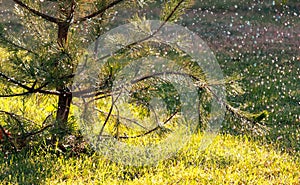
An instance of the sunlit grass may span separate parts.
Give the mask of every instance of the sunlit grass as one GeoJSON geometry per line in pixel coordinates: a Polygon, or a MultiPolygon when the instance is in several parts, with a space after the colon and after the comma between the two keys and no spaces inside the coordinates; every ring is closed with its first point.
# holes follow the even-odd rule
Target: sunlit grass
{"type": "Polygon", "coordinates": [[[192,137],[188,144],[174,156],[154,166],[134,167],[115,163],[105,159],[105,157],[96,154],[89,156],[84,154],[79,157],[72,157],[56,156],[46,151],[39,151],[39,155],[27,154],[29,155],[19,154],[0,159],[0,183],[4,184],[8,183],[29,184],[134,184],[233,184],[298,184],[300,180],[300,171],[299,173],[300,160],[289,155],[272,149],[272,146],[262,146],[245,136],[234,137],[229,135],[221,135],[217,136],[211,145],[205,151],[199,150],[199,144],[202,138],[199,134],[192,137]]]}

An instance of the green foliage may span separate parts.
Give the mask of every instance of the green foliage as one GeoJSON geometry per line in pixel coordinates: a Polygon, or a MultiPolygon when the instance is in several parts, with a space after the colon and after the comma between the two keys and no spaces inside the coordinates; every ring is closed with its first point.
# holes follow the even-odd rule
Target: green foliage
{"type": "Polygon", "coordinates": [[[179,17],[184,14],[185,10],[193,5],[194,1],[195,0],[188,0],[184,1],[180,0],[169,0],[171,1],[167,1],[164,3],[164,7],[160,17],[162,21],[167,20],[171,22],[176,22],[179,17]],[[180,3],[180,8],[176,10],[178,11],[172,12],[179,3],[180,3]],[[172,14],[172,15],[170,18],[169,16],[172,14]]]}

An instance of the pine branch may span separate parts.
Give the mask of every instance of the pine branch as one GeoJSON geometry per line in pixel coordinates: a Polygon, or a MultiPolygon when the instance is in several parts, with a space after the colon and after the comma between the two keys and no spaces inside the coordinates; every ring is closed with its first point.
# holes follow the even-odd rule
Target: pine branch
{"type": "MultiPolygon", "coordinates": [[[[130,122],[134,123],[134,124],[139,126],[140,127],[144,129],[148,129],[142,125],[135,120],[125,117],[118,115],[113,114],[111,116],[119,118],[117,119],[122,119],[127,121],[130,122]]],[[[108,115],[108,113],[99,109],[96,108],[95,110],[103,114],[108,115]]]]}
{"type": "Polygon", "coordinates": [[[22,119],[28,122],[30,122],[35,125],[36,123],[29,119],[24,117],[11,112],[3,111],[5,110],[0,110],[0,114],[1,113],[5,114],[9,116],[15,120],[21,125],[21,123],[20,119],[22,119]]]}
{"type": "Polygon", "coordinates": [[[43,132],[47,129],[54,126],[54,124],[50,124],[50,125],[45,126],[39,130],[34,132],[27,133],[26,135],[21,138],[22,140],[23,138],[23,140],[27,138],[38,134],[43,132]]]}
{"type": "MultiPolygon", "coordinates": [[[[133,46],[148,40],[155,36],[162,28],[170,19],[174,14],[180,6],[185,0],[181,0],[171,12],[169,15],[159,27],[158,29],[157,29],[152,33],[148,36],[135,42],[128,45],[123,48],[122,48],[119,50],[128,49],[132,47],[133,47],[133,46]]],[[[97,61],[103,60],[111,56],[116,53],[111,53],[113,54],[109,54],[102,57],[96,60],[99,60],[97,61]]]]}
{"type": "Polygon", "coordinates": [[[10,47],[26,51],[35,55],[39,55],[33,51],[22,46],[18,45],[14,43],[10,40],[6,38],[1,34],[0,35],[0,39],[1,39],[3,43],[9,47],[10,47]]]}
{"type": "Polygon", "coordinates": [[[48,83],[46,83],[38,88],[36,89],[33,88],[25,85],[20,82],[21,81],[16,80],[13,78],[8,76],[1,72],[0,73],[0,77],[4,78],[5,79],[9,82],[14,84],[28,91],[26,92],[17,94],[5,95],[0,95],[0,97],[9,97],[20,96],[35,93],[39,93],[51,95],[60,95],[60,92],[56,91],[47,90],[43,90],[41,89],[48,85],[48,83]]]}
{"type": "Polygon", "coordinates": [[[27,86],[22,84],[20,81],[16,80],[15,79],[8,76],[1,72],[0,73],[0,77],[1,77],[7,80],[7,81],[12,83],[20,87],[22,87],[22,88],[27,90],[29,91],[33,90],[31,88],[27,86]]]}
{"type": "Polygon", "coordinates": [[[61,20],[57,18],[47,15],[34,9],[30,7],[26,4],[24,3],[20,0],[13,0],[15,3],[24,8],[33,14],[37,16],[39,16],[48,21],[51,22],[58,24],[61,20]]]}
{"type": "Polygon", "coordinates": [[[114,106],[116,101],[117,101],[120,96],[122,92],[120,92],[116,98],[115,100],[112,95],[112,104],[106,118],[104,123],[99,133],[99,137],[100,139],[102,135],[105,127],[108,122],[109,119],[112,113],[113,109],[114,106]]]}
{"type": "Polygon", "coordinates": [[[173,74],[174,75],[179,75],[189,77],[193,79],[193,80],[200,81],[198,80],[200,79],[195,76],[191,74],[179,72],[171,71],[166,71],[162,72],[154,73],[150,75],[143,76],[137,79],[131,81],[131,84],[134,84],[147,79],[152,78],[156,76],[161,76],[173,74]]]}
{"type": "Polygon", "coordinates": [[[29,92],[20,93],[12,94],[8,94],[0,95],[1,98],[6,98],[15,97],[28,95],[33,93],[31,92],[27,91],[29,92]]]}
{"type": "Polygon", "coordinates": [[[269,129],[265,126],[259,123],[265,116],[266,118],[265,112],[264,112],[257,117],[262,116],[262,119],[256,119],[256,117],[250,118],[245,114],[243,114],[240,110],[233,107],[228,103],[219,97],[211,90],[209,86],[206,86],[205,89],[212,94],[215,99],[221,104],[224,106],[225,106],[226,110],[230,112],[233,116],[235,116],[240,119],[245,120],[257,126],[262,129],[267,130],[269,129]]]}
{"type": "Polygon", "coordinates": [[[147,37],[146,37],[127,46],[129,48],[133,46],[143,42],[150,39],[156,35],[170,19],[175,13],[177,10],[185,0],[181,0],[174,8],[168,16],[158,28],[159,29],[157,29],[147,37]]]}
{"type": "Polygon", "coordinates": [[[74,21],[75,24],[78,23],[85,21],[89,19],[91,19],[103,13],[107,10],[111,8],[124,1],[126,0],[117,0],[105,6],[101,9],[91,14],[84,17],[80,18],[79,19],[74,21]]]}
{"type": "MultiPolygon", "coordinates": [[[[161,128],[162,128],[161,125],[157,124],[159,125],[154,128],[142,134],[137,135],[133,136],[119,136],[120,139],[124,139],[137,138],[145,136],[161,128]]],[[[167,123],[179,112],[174,112],[169,118],[164,121],[162,125],[168,124],[167,123]]]]}
{"type": "MultiPolygon", "coordinates": [[[[43,132],[47,129],[54,126],[54,124],[50,124],[46,126],[45,126],[40,129],[36,131],[30,132],[26,132],[23,130],[22,129],[23,134],[18,137],[13,137],[9,135],[8,134],[2,126],[1,124],[0,126],[0,130],[9,142],[13,147],[15,151],[18,151],[16,146],[12,140],[12,139],[16,141],[14,142],[20,144],[24,144],[26,143],[26,139],[30,137],[38,134],[43,132]]],[[[18,122],[19,125],[22,125],[22,121],[18,119],[22,119],[28,122],[30,122],[34,125],[38,125],[35,122],[29,119],[19,115],[9,112],[1,110],[0,109],[0,113],[3,113],[9,116],[18,122]]],[[[43,126],[51,115],[52,117],[52,114],[49,114],[44,120],[42,124],[43,126]]],[[[25,145],[20,145],[23,146],[25,145]]]]}

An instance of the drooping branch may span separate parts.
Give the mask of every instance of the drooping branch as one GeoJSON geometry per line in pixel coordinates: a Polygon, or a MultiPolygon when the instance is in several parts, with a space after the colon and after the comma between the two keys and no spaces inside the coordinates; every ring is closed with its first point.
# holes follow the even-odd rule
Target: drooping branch
{"type": "Polygon", "coordinates": [[[56,23],[56,24],[60,22],[61,20],[59,19],[45,14],[30,7],[26,4],[24,3],[20,0],[13,0],[15,3],[24,8],[33,14],[41,17],[46,20],[50,22],[56,23]]]}
{"type": "Polygon", "coordinates": [[[250,118],[246,115],[241,112],[240,110],[233,107],[226,101],[222,99],[208,86],[205,87],[205,91],[206,90],[213,95],[213,96],[221,105],[225,106],[226,110],[232,114],[233,115],[240,119],[246,120],[247,121],[257,126],[261,129],[266,130],[268,130],[269,129],[265,126],[259,123],[260,122],[254,119],[256,118],[250,118]]]}
{"type": "Polygon", "coordinates": [[[231,106],[230,104],[226,103],[225,104],[227,111],[229,111],[232,115],[237,117],[238,118],[254,124],[255,125],[259,128],[265,130],[263,131],[267,131],[270,129],[265,126],[259,123],[259,121],[255,120],[255,118],[252,119],[242,113],[241,110],[238,109],[231,106]]]}
{"type": "Polygon", "coordinates": [[[95,12],[91,13],[91,14],[84,17],[78,19],[74,21],[75,24],[78,23],[85,21],[89,19],[91,19],[103,13],[107,10],[111,8],[124,1],[126,0],[117,0],[115,1],[114,1],[111,3],[105,6],[99,10],[95,12]]]}
{"type": "Polygon", "coordinates": [[[131,80],[131,84],[134,84],[144,80],[158,76],[171,75],[169,74],[173,75],[171,74],[175,75],[179,75],[183,76],[190,77],[194,80],[199,81],[199,80],[200,79],[195,76],[191,74],[179,72],[171,71],[163,71],[165,72],[160,72],[151,74],[149,75],[143,76],[137,79],[133,80],[131,80]]]}
{"type": "MultiPolygon", "coordinates": [[[[144,133],[138,135],[132,136],[119,136],[120,139],[124,139],[137,138],[145,136],[159,129],[161,129],[161,125],[157,125],[156,127],[144,133]]],[[[165,120],[162,125],[164,125],[168,123],[178,112],[177,111],[175,112],[171,115],[168,117],[169,118],[165,120]]]]}
{"type": "Polygon", "coordinates": [[[192,78],[195,82],[194,83],[195,86],[201,89],[203,89],[212,94],[215,99],[221,104],[225,106],[227,110],[228,111],[240,118],[243,118],[247,120],[248,121],[253,122],[257,124],[259,124],[259,123],[252,120],[245,116],[240,113],[239,113],[238,109],[233,108],[232,106],[217,95],[210,87],[213,86],[217,86],[229,84],[232,84],[232,81],[228,82],[223,82],[225,83],[220,82],[210,83],[206,83],[202,81],[197,77],[194,75],[186,73],[171,71],[164,71],[166,72],[161,72],[155,73],[148,75],[143,76],[137,79],[131,80],[131,84],[134,84],[144,80],[158,76],[163,76],[167,74],[179,75],[192,78]]]}
{"type": "MultiPolygon", "coordinates": [[[[228,102],[217,95],[211,88],[211,86],[220,86],[233,83],[232,81],[228,82],[222,82],[206,83],[202,82],[199,78],[191,74],[184,73],[178,72],[169,71],[165,72],[162,72],[149,75],[143,76],[137,79],[131,81],[132,84],[157,76],[161,76],[167,74],[173,74],[180,75],[192,78],[195,81],[194,85],[200,89],[202,89],[210,93],[219,104],[225,107],[228,112],[240,119],[246,120],[247,121],[255,125],[264,130],[267,130],[267,128],[261,124],[255,118],[251,118],[248,116],[244,114],[239,110],[231,106],[228,102]]],[[[134,136],[119,136],[118,138],[122,139],[135,138],[144,136],[153,132],[159,129],[160,128],[159,124],[158,126],[142,134],[141,134],[134,136]]],[[[164,124],[172,118],[172,116],[164,123],[164,124]]]]}
{"type": "MultiPolygon", "coordinates": [[[[111,114],[111,116],[116,117],[120,118],[119,119],[134,123],[134,124],[139,126],[140,127],[144,129],[148,129],[142,125],[135,120],[125,117],[119,115],[111,114]]],[[[96,108],[96,112],[97,111],[103,114],[108,115],[108,113],[96,108]]]]}

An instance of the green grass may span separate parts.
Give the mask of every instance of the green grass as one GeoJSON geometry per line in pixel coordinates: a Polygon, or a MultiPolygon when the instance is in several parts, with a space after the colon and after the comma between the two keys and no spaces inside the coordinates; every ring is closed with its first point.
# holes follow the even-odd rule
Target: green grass
{"type": "Polygon", "coordinates": [[[112,184],[217,184],[297,184],[300,182],[299,159],[272,149],[272,146],[263,146],[253,141],[249,137],[243,136],[235,137],[228,135],[219,135],[205,151],[198,150],[201,136],[196,134],[182,150],[176,155],[151,167],[140,167],[124,166],[107,160],[103,157],[96,155],[91,156],[85,155],[78,157],[69,157],[57,156],[49,152],[45,153],[41,151],[36,156],[29,153],[10,156],[6,158],[1,157],[0,162],[0,183],[5,184],[112,184]]]}
{"type": "MultiPolygon", "coordinates": [[[[299,30],[300,20],[298,17],[299,13],[299,1],[293,0],[289,0],[286,7],[282,9],[280,13],[276,13],[275,8],[272,4],[271,0],[260,3],[252,1],[240,1],[231,0],[227,1],[197,1],[195,6],[203,9],[188,15],[183,21],[188,28],[196,32],[203,40],[207,42],[216,55],[225,76],[230,77],[234,75],[238,75],[242,77],[239,81],[245,92],[242,96],[228,95],[227,99],[235,107],[254,113],[266,110],[270,113],[268,119],[264,120],[270,130],[267,134],[262,136],[256,135],[256,139],[265,143],[272,143],[278,150],[290,152],[293,155],[299,155],[300,147],[300,111],[299,106],[300,98],[300,85],[299,81],[300,77],[299,30]],[[267,27],[267,32],[262,29],[267,27]],[[187,17],[195,17],[193,20],[187,17]],[[275,19],[280,14],[280,18],[275,19]]],[[[228,121],[224,123],[228,129],[224,131],[235,134],[247,133],[240,130],[235,131],[231,122],[228,121]]]]}

